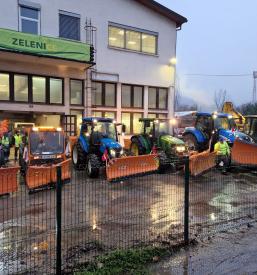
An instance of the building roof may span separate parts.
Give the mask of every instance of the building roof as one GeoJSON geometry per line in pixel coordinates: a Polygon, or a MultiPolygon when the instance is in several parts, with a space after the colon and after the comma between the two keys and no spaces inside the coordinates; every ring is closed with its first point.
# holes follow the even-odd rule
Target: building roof
{"type": "Polygon", "coordinates": [[[177,27],[178,28],[182,26],[182,24],[186,23],[188,21],[187,18],[186,18],[179,14],[173,11],[157,2],[153,0],[134,0],[141,4],[158,13],[164,16],[170,20],[176,23],[177,27]]]}

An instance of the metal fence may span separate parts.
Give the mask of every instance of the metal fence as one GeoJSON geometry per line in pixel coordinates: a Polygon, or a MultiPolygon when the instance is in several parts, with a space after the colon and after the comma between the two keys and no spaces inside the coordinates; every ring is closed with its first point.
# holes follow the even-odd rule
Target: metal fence
{"type": "Polygon", "coordinates": [[[103,170],[99,179],[89,179],[84,171],[75,171],[71,169],[71,180],[63,182],[59,179],[59,184],[55,184],[37,192],[31,193],[22,178],[19,182],[18,192],[0,196],[0,274],[54,274],[58,272],[71,272],[75,266],[94,259],[95,256],[104,254],[114,250],[148,246],[149,245],[176,245],[190,239],[208,235],[242,223],[249,223],[256,219],[257,205],[257,190],[256,173],[253,169],[249,170],[233,166],[231,171],[226,174],[216,168],[197,177],[189,177],[189,164],[175,172],[170,171],[164,174],[153,173],[110,183],[106,181],[103,170]]]}

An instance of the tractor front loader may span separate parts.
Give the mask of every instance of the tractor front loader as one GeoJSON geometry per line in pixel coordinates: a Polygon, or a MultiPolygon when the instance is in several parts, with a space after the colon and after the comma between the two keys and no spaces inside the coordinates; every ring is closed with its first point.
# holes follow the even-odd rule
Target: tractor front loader
{"type": "Polygon", "coordinates": [[[188,155],[187,148],[184,141],[170,135],[169,132],[171,121],[168,119],[163,119],[143,118],[139,120],[142,125],[142,130],[140,134],[132,136],[131,141],[130,150],[132,154],[136,156],[145,155],[149,155],[154,153],[158,155],[159,162],[158,171],[161,173],[165,172],[170,166],[175,169],[183,165],[184,161],[184,157],[188,155]]]}
{"type": "Polygon", "coordinates": [[[28,142],[27,147],[23,149],[28,151],[23,154],[21,162],[21,171],[24,176],[27,185],[30,191],[33,190],[43,189],[57,182],[56,167],[61,165],[62,169],[62,179],[63,181],[71,179],[70,160],[66,159],[65,152],[65,134],[61,128],[47,127],[34,127],[29,130],[27,142],[28,142]]]}
{"type": "Polygon", "coordinates": [[[110,181],[125,177],[144,173],[157,170],[158,166],[157,165],[158,163],[155,155],[148,158],[142,158],[126,156],[126,154],[118,140],[119,134],[117,128],[118,126],[122,126],[122,132],[125,132],[125,125],[118,124],[113,119],[89,117],[90,118],[84,118],[82,124],[79,138],[73,147],[72,154],[72,158],[73,164],[76,170],[85,170],[89,178],[96,178],[99,176],[100,170],[103,166],[106,170],[106,175],[108,180],[110,181]]]}

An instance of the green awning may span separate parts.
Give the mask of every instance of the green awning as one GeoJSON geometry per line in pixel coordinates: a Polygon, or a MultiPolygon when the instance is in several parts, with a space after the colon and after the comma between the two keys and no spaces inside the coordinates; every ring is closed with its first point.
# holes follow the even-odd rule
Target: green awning
{"type": "Polygon", "coordinates": [[[71,41],[63,39],[55,38],[48,37],[19,32],[0,28],[0,50],[4,50],[9,51],[30,54],[41,56],[50,57],[62,59],[82,62],[89,63],[93,63],[93,50],[89,45],[84,43],[71,41]]]}

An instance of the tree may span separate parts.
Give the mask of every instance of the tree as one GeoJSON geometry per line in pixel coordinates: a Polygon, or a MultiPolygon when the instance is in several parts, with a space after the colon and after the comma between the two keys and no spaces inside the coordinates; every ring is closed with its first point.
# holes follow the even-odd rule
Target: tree
{"type": "Polygon", "coordinates": [[[225,90],[221,89],[219,91],[215,91],[214,99],[215,105],[217,109],[217,111],[221,111],[223,106],[227,99],[227,91],[224,89],[225,90]]]}
{"type": "Polygon", "coordinates": [[[242,105],[238,107],[238,111],[244,115],[257,115],[257,103],[245,103],[247,104],[242,104],[242,105]]]}

